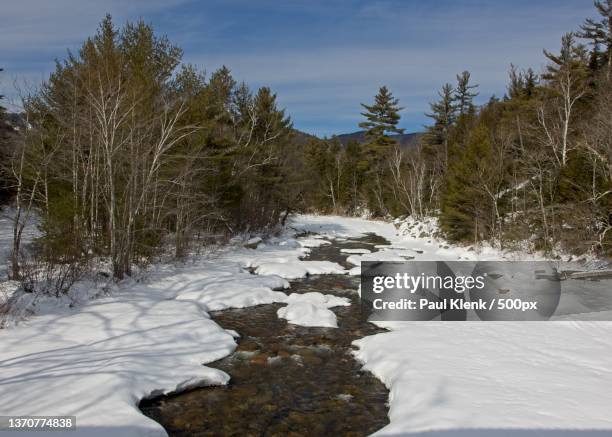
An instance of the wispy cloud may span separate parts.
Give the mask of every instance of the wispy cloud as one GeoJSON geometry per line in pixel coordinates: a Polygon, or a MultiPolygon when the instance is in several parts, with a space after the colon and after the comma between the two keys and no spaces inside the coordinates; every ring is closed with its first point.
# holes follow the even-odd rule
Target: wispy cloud
{"type": "Polygon", "coordinates": [[[356,128],[361,102],[369,101],[380,85],[387,83],[406,107],[402,123],[410,130],[419,128],[426,120],[423,114],[443,83],[454,79],[456,73],[468,69],[481,87],[481,101],[504,92],[509,62],[540,69],[542,62],[542,48],[556,49],[562,33],[575,29],[582,20],[593,13],[591,0],[516,0],[511,2],[476,0],[423,2],[414,0],[346,1],[312,1],[176,0],[91,1],[87,0],[23,0],[3,5],[3,25],[0,31],[0,48],[11,75],[39,78],[51,69],[53,58],[63,56],[67,48],[76,48],[84,38],[93,33],[104,13],[111,12],[118,22],[138,18],[149,21],[185,49],[185,60],[199,65],[210,71],[224,64],[229,66],[237,78],[255,85],[271,85],[300,129],[320,134],[348,131],[356,128]]]}

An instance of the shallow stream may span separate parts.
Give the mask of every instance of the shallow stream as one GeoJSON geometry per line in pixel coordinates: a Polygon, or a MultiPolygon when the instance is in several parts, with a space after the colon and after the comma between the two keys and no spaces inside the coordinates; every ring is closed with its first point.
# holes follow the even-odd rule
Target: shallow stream
{"type": "MultiPolygon", "coordinates": [[[[283,304],[272,304],[240,309],[232,309],[210,313],[213,319],[225,329],[233,329],[241,335],[236,351],[228,357],[206,365],[225,371],[232,376],[228,386],[205,387],[173,395],[142,401],[140,407],[143,413],[160,423],[171,436],[362,436],[370,434],[388,424],[388,389],[370,373],[361,370],[361,365],[351,355],[351,344],[354,340],[384,331],[362,319],[357,291],[359,278],[346,275],[318,275],[291,282],[289,293],[304,293],[313,291],[347,297],[353,302],[350,306],[332,308],[337,317],[339,328],[313,328],[296,326],[278,318],[276,312],[283,304]]],[[[332,240],[332,244],[314,248],[307,259],[332,261],[345,265],[348,254],[339,252],[343,248],[364,248],[376,252],[375,245],[388,244],[383,238],[372,235],[363,238],[343,241],[332,240]]]]}

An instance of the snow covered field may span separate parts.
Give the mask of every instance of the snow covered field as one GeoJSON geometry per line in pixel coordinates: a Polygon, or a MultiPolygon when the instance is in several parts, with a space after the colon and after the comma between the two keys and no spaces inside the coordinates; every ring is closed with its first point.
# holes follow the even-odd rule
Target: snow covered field
{"type": "MultiPolygon", "coordinates": [[[[279,316],[306,326],[335,326],[335,314],[328,308],[348,303],[341,299],[320,294],[291,295],[278,291],[288,286],[287,280],[308,274],[347,273],[340,265],[329,262],[299,260],[310,248],[326,242],[313,236],[299,240],[289,235],[260,244],[256,250],[235,247],[185,266],[157,266],[145,282],[125,281],[107,294],[73,307],[41,307],[39,314],[13,328],[0,330],[0,415],[77,415],[77,431],[67,435],[102,436],[166,435],[161,426],[141,414],[136,406],[141,398],[200,385],[227,383],[229,375],[205,365],[234,351],[236,333],[226,331],[209,319],[208,311],[283,301],[290,305],[279,310],[279,316]]],[[[387,324],[391,331],[358,340],[355,356],[390,388],[390,424],[377,434],[384,435],[518,435],[550,435],[562,429],[562,435],[592,433],[612,435],[612,322],[479,323],[475,322],[397,322],[387,324]]],[[[391,223],[337,217],[299,216],[290,224],[296,231],[308,231],[332,238],[350,238],[373,232],[388,239],[392,245],[375,254],[351,253],[355,275],[361,259],[416,259],[420,260],[497,259],[505,256],[491,249],[480,252],[450,247],[430,237],[431,230],[404,224],[398,229],[391,223]]]]}

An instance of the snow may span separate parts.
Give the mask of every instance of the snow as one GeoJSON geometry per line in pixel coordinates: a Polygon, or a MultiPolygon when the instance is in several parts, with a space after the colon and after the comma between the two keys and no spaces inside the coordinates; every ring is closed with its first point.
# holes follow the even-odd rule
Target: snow
{"type": "Polygon", "coordinates": [[[285,300],[288,304],[305,302],[308,303],[326,308],[330,308],[338,306],[346,306],[350,305],[350,300],[346,298],[333,295],[324,294],[317,292],[310,292],[306,293],[291,293],[285,300]]]}
{"type": "MultiPolygon", "coordinates": [[[[246,248],[252,249],[256,249],[258,246],[263,240],[262,238],[257,236],[258,237],[253,237],[248,239],[243,245],[246,248]]],[[[235,242],[239,242],[239,239],[236,239],[235,242]]]]}
{"type": "Polygon", "coordinates": [[[388,239],[395,237],[397,233],[393,224],[382,221],[375,221],[366,219],[335,216],[300,215],[291,221],[290,226],[294,229],[301,232],[310,232],[317,233],[325,237],[338,239],[345,238],[356,238],[361,237],[369,233],[379,235],[388,239]]]}
{"type": "MultiPolygon", "coordinates": [[[[295,239],[289,235],[257,242],[257,249],[244,248],[240,243],[188,265],[157,265],[142,282],[128,280],[105,289],[95,284],[81,283],[66,300],[36,302],[36,315],[9,329],[0,329],[0,411],[2,415],[77,415],[77,428],[70,436],[166,436],[160,425],[142,415],[136,406],[141,398],[201,385],[228,383],[229,375],[205,365],[232,353],[238,333],[222,329],[208,316],[209,311],[275,302],[287,304],[277,314],[291,323],[307,326],[337,327],[336,316],[330,308],[348,304],[347,299],[319,293],[287,294],[280,291],[290,286],[287,280],[322,273],[348,273],[337,263],[303,260],[311,248],[326,243],[326,239],[348,239],[374,233],[391,241],[380,253],[348,253],[358,275],[360,261],[369,259],[406,260],[508,259],[514,256],[489,247],[473,248],[454,247],[437,238],[435,220],[420,223],[409,219],[392,223],[359,219],[307,215],[294,218],[290,225],[297,232],[313,232],[321,235],[295,239]]],[[[612,365],[612,322],[380,322],[392,331],[356,340],[354,355],[390,388],[390,424],[377,435],[479,436],[524,435],[581,435],[587,430],[612,430],[612,365]]],[[[610,299],[605,294],[570,295],[563,296],[560,308],[581,308],[589,314],[610,299]]],[[[537,259],[537,255],[515,254],[520,259],[537,259]]],[[[6,234],[0,225],[0,239],[6,234]]]]}
{"type": "Polygon", "coordinates": [[[256,245],[263,241],[261,237],[254,237],[247,240],[246,245],[256,245]]]}
{"type": "MultiPolygon", "coordinates": [[[[404,322],[395,324],[396,331],[363,338],[353,343],[360,348],[354,355],[365,363],[364,368],[371,371],[390,388],[390,424],[375,435],[396,435],[408,432],[467,429],[491,430],[486,435],[498,435],[492,430],[509,429],[533,430],[530,435],[538,435],[537,430],[559,430],[612,429],[610,410],[612,403],[612,323],[564,322],[481,323],[477,322],[404,322]]],[[[582,431],[575,431],[575,435],[582,435],[582,431]]]]}
{"type": "Polygon", "coordinates": [[[287,279],[298,279],[308,275],[325,274],[347,274],[346,270],[339,264],[327,261],[305,261],[301,259],[310,253],[310,248],[305,246],[313,245],[315,241],[320,245],[328,243],[325,239],[300,238],[296,239],[282,239],[272,240],[267,244],[260,244],[257,251],[241,251],[233,254],[233,258],[246,268],[251,268],[257,275],[275,275],[287,279]]]}
{"type": "MultiPolygon", "coordinates": [[[[441,260],[445,261],[468,260],[543,260],[542,255],[522,252],[501,251],[495,248],[485,245],[470,248],[451,245],[437,236],[438,232],[437,220],[429,217],[423,221],[418,221],[410,217],[394,223],[347,217],[332,216],[301,215],[291,223],[291,227],[302,232],[317,232],[327,238],[343,237],[348,238],[359,238],[369,234],[374,234],[385,238],[391,242],[387,245],[379,245],[380,250],[374,253],[352,254],[346,261],[358,267],[362,261],[403,261],[410,259],[421,261],[441,260]]],[[[350,274],[359,274],[360,270],[356,268],[351,270],[350,274]]]]}
{"type": "Polygon", "coordinates": [[[300,244],[303,247],[311,248],[315,247],[319,247],[325,245],[330,245],[331,243],[332,242],[319,238],[302,238],[298,240],[300,244]]]}
{"type": "Polygon", "coordinates": [[[338,264],[330,261],[298,261],[296,262],[265,262],[256,264],[255,273],[262,275],[277,275],[287,279],[296,279],[304,277],[308,275],[325,274],[347,274],[346,270],[338,264]]]}
{"type": "Polygon", "coordinates": [[[183,274],[181,282],[194,285],[185,287],[176,297],[177,300],[193,301],[203,304],[208,311],[215,311],[230,308],[240,308],[262,304],[283,301],[286,297],[285,293],[274,291],[275,290],[289,288],[289,283],[284,279],[277,276],[264,276],[246,275],[240,268],[233,271],[218,271],[215,277],[203,284],[198,284],[198,281],[191,281],[187,274],[183,274]]]}
{"type": "Polygon", "coordinates": [[[337,319],[334,313],[327,308],[350,305],[349,299],[332,295],[327,295],[317,292],[309,292],[301,294],[294,293],[288,296],[285,301],[288,305],[278,310],[277,314],[279,318],[287,319],[289,323],[309,327],[322,327],[337,328],[337,319]]]}
{"type": "MultiPolygon", "coordinates": [[[[12,248],[13,240],[13,226],[15,214],[15,207],[9,206],[0,211],[0,274],[4,276],[8,263],[9,256],[12,248]]],[[[23,230],[22,239],[22,243],[24,246],[30,243],[39,233],[37,228],[38,220],[36,216],[31,214],[28,222],[23,230]]]]}
{"type": "MultiPolygon", "coordinates": [[[[172,291],[165,291],[162,286],[142,286],[126,287],[111,297],[94,300],[77,309],[67,308],[36,317],[15,329],[0,330],[0,354],[3,394],[0,400],[0,411],[5,415],[77,415],[77,430],[69,435],[102,436],[166,435],[160,425],[142,415],[136,407],[140,398],[201,385],[228,383],[229,376],[221,371],[201,365],[221,358],[235,350],[234,337],[207,317],[203,306],[193,302],[172,299],[172,291]]],[[[173,285],[167,277],[164,285],[173,285]]]]}
{"type": "Polygon", "coordinates": [[[372,253],[368,253],[360,255],[352,255],[347,258],[347,262],[356,266],[359,266],[362,261],[405,261],[404,257],[394,250],[380,250],[382,251],[372,253]]]}
{"type": "Polygon", "coordinates": [[[311,327],[322,327],[337,328],[337,320],[335,314],[327,308],[322,307],[306,302],[295,302],[279,309],[277,312],[278,317],[285,319],[290,323],[302,326],[311,327]]]}
{"type": "Polygon", "coordinates": [[[371,251],[367,249],[353,248],[344,248],[340,250],[341,253],[354,254],[364,254],[371,253],[371,251]]]}

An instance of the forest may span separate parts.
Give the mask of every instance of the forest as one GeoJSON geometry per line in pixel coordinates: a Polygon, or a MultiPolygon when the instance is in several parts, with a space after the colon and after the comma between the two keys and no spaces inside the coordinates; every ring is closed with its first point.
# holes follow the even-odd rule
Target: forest
{"type": "Polygon", "coordinates": [[[336,137],[320,139],[294,130],[289,115],[277,105],[275,92],[266,86],[252,91],[246,83],[237,83],[227,66],[210,73],[182,61],[182,50],[141,20],[118,28],[109,15],[77,51],[56,62],[55,70],[40,88],[23,94],[23,112],[17,117],[1,109],[0,116],[2,198],[14,203],[13,246],[8,273],[27,290],[52,277],[52,292],[62,294],[97,261],[107,262],[116,280],[131,275],[134,267],[151,262],[160,252],[170,250],[178,260],[202,246],[225,241],[238,234],[273,234],[295,212],[331,213],[348,216],[438,218],[444,238],[452,242],[470,244],[489,243],[497,247],[610,255],[612,244],[612,1],[596,2],[597,17],[564,35],[558,48],[542,52],[548,66],[541,72],[510,65],[506,94],[477,107],[473,100],[479,92],[468,71],[460,72],[439,90],[439,99],[430,104],[429,123],[415,146],[403,147],[393,137],[398,134],[402,104],[386,86],[361,107],[366,141],[343,145],[336,137]],[[22,244],[23,228],[35,215],[41,234],[32,246],[22,244]]]}
{"type": "Polygon", "coordinates": [[[390,216],[437,217],[445,237],[451,241],[476,244],[486,240],[501,248],[523,247],[548,252],[559,250],[580,253],[610,254],[612,238],[612,120],[612,2],[595,2],[600,20],[587,19],[579,29],[563,35],[558,51],[543,50],[547,68],[540,73],[510,64],[507,92],[503,97],[492,96],[485,105],[477,107],[472,101],[478,94],[478,85],[470,82],[470,71],[458,73],[454,82],[442,85],[438,100],[430,104],[430,122],[416,147],[401,147],[391,136],[399,133],[400,103],[383,85],[371,105],[362,104],[365,121],[359,125],[366,133],[367,143],[342,146],[335,140],[312,141],[304,151],[305,171],[318,185],[304,194],[304,208],[341,214],[368,214],[380,217],[390,216]]]}

